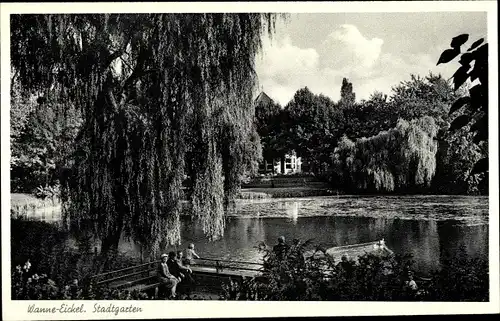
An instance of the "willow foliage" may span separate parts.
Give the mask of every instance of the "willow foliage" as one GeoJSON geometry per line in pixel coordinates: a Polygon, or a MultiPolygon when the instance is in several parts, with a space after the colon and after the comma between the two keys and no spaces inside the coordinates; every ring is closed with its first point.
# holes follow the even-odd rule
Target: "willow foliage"
{"type": "Polygon", "coordinates": [[[372,137],[358,139],[353,142],[345,136],[341,139],[334,155],[336,170],[341,182],[352,188],[358,189],[382,191],[393,191],[418,186],[430,186],[436,167],[437,142],[435,138],[437,134],[438,127],[432,117],[426,116],[419,119],[408,121],[402,119],[398,120],[396,127],[372,137]]]}
{"type": "Polygon", "coordinates": [[[11,58],[19,81],[24,88],[47,95],[61,102],[71,103],[82,108],[84,123],[75,144],[74,164],[66,176],[63,192],[65,218],[78,227],[91,229],[103,242],[103,250],[116,248],[122,233],[154,252],[164,237],[171,244],[180,242],[179,220],[182,185],[187,173],[192,181],[191,197],[195,214],[200,217],[208,237],[215,238],[224,232],[224,204],[228,205],[236,193],[243,171],[252,161],[250,143],[253,116],[252,91],[255,83],[254,58],[261,45],[261,33],[272,31],[276,17],[272,14],[143,14],[137,15],[107,14],[102,15],[17,15],[11,17],[11,58]]]}

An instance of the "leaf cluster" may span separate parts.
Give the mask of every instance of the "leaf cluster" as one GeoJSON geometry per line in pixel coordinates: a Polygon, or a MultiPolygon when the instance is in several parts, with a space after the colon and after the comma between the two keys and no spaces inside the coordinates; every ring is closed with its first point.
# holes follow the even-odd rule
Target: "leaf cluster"
{"type": "MultiPolygon", "coordinates": [[[[447,63],[460,56],[459,62],[460,66],[452,76],[455,90],[458,90],[468,79],[473,84],[477,79],[477,83],[470,88],[468,96],[461,97],[454,102],[450,109],[449,114],[460,114],[450,123],[450,131],[455,131],[467,125],[470,125],[469,131],[474,133],[472,141],[477,144],[488,141],[488,44],[484,42],[484,37],[476,41],[465,51],[462,51],[462,47],[469,39],[469,34],[462,34],[453,38],[449,48],[442,52],[437,64],[447,63]]],[[[471,170],[471,174],[482,173],[488,171],[488,158],[486,157],[477,161],[471,170]]]]}

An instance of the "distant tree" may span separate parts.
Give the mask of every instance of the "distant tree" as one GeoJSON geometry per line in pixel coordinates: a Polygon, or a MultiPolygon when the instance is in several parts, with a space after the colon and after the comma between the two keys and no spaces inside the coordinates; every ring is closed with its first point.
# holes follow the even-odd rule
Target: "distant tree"
{"type": "Polygon", "coordinates": [[[391,109],[392,106],[389,102],[387,96],[379,92],[375,92],[368,100],[364,100],[357,104],[355,104],[353,108],[346,108],[342,109],[344,121],[342,123],[344,130],[343,134],[351,138],[369,137],[375,135],[381,131],[395,126],[395,122],[392,121],[394,116],[391,109]]]}
{"type": "Polygon", "coordinates": [[[387,95],[376,90],[370,97],[369,99],[360,103],[360,108],[364,117],[361,122],[363,125],[360,129],[360,137],[368,137],[376,135],[381,131],[387,130],[395,125],[391,121],[392,117],[392,110],[387,95]]]}
{"type": "MultiPolygon", "coordinates": [[[[469,124],[471,125],[469,130],[475,133],[472,141],[487,150],[488,134],[488,44],[484,42],[484,38],[477,40],[463,53],[460,48],[469,40],[469,34],[462,34],[453,38],[450,45],[451,49],[446,49],[441,55],[437,64],[448,63],[460,55],[460,66],[453,75],[454,90],[458,90],[468,79],[473,83],[477,80],[478,83],[472,86],[469,90],[469,96],[459,97],[449,110],[449,114],[458,113],[462,114],[456,117],[450,125],[450,131],[455,131],[469,124]]],[[[483,157],[475,163],[472,169],[472,174],[488,172],[488,157],[483,157]]]]}
{"type": "Polygon", "coordinates": [[[294,148],[299,155],[306,157],[310,157],[310,148],[312,148],[311,139],[314,133],[315,125],[315,120],[317,120],[317,113],[318,111],[316,107],[314,94],[306,87],[298,90],[292,99],[285,107],[285,109],[288,113],[291,121],[290,126],[294,134],[294,148]]]}
{"type": "Polygon", "coordinates": [[[332,114],[334,110],[334,102],[325,96],[313,94],[307,87],[297,90],[292,100],[285,106],[285,113],[288,113],[289,121],[289,128],[293,149],[297,152],[299,156],[304,157],[312,168],[310,169],[317,172],[321,170],[324,164],[327,164],[336,144],[338,132],[338,128],[334,128],[332,121],[332,114]]]}
{"type": "Polygon", "coordinates": [[[257,132],[260,137],[262,152],[262,157],[267,160],[273,160],[277,158],[281,158],[290,148],[290,142],[285,138],[286,134],[285,130],[286,118],[283,114],[284,112],[280,105],[271,100],[262,100],[257,103],[255,107],[255,127],[257,132]]]}
{"type": "Polygon", "coordinates": [[[464,127],[447,135],[439,141],[437,157],[437,163],[436,174],[433,181],[432,188],[432,192],[438,194],[487,194],[487,186],[484,186],[483,177],[484,173],[476,175],[471,174],[471,169],[476,162],[483,157],[484,153],[473,141],[474,133],[470,132],[468,126],[464,127]]]}
{"type": "Polygon", "coordinates": [[[448,111],[453,100],[456,97],[446,81],[441,76],[430,73],[427,77],[421,77],[417,75],[411,75],[410,81],[403,81],[393,88],[393,92],[390,98],[391,110],[391,121],[394,125],[398,118],[409,120],[420,118],[424,116],[430,116],[434,118],[437,124],[441,127],[448,121],[448,111]]]}
{"type": "Polygon", "coordinates": [[[399,120],[396,127],[372,137],[358,139],[353,141],[346,137],[342,138],[334,153],[334,165],[336,172],[334,181],[337,186],[353,191],[371,191],[386,192],[416,190],[429,187],[435,174],[437,145],[435,139],[438,127],[432,117],[427,116],[409,122],[403,119],[399,120]]]}
{"type": "Polygon", "coordinates": [[[341,93],[340,104],[347,107],[352,106],[355,104],[355,94],[353,91],[353,85],[347,78],[343,78],[341,89],[341,93]]]}
{"type": "Polygon", "coordinates": [[[73,143],[81,124],[81,115],[75,107],[67,107],[55,102],[42,99],[35,100],[36,95],[31,95],[19,88],[18,84],[14,84],[12,92],[11,101],[11,190],[17,192],[34,193],[36,188],[45,189],[59,184],[59,172],[68,165],[69,158],[73,149],[73,143]]]}
{"type": "Polygon", "coordinates": [[[22,140],[26,140],[22,136],[27,123],[36,105],[36,97],[30,97],[30,95],[22,91],[18,82],[15,81],[15,77],[11,77],[11,81],[12,85],[11,89],[10,110],[10,135],[11,155],[10,159],[11,179],[11,188],[12,192],[30,192],[37,184],[30,184],[27,187],[27,178],[32,175],[26,175],[26,173],[15,173],[26,170],[30,170],[35,166],[39,166],[40,164],[37,159],[26,153],[27,145],[23,144],[22,140]]]}
{"type": "Polygon", "coordinates": [[[26,123],[30,114],[34,109],[37,104],[35,95],[29,95],[28,92],[22,90],[18,81],[16,81],[15,77],[11,77],[11,81],[12,85],[10,95],[10,132],[11,146],[18,139],[26,125],[26,123]]]}
{"type": "Polygon", "coordinates": [[[353,85],[347,78],[343,78],[341,89],[341,97],[337,104],[337,108],[339,108],[343,114],[341,117],[343,120],[342,126],[343,130],[343,134],[348,137],[355,138],[362,137],[366,128],[365,123],[367,116],[363,108],[362,104],[357,104],[355,101],[355,94],[353,91],[353,85]]]}
{"type": "Polygon", "coordinates": [[[454,194],[466,194],[482,192],[479,179],[470,174],[471,165],[486,154],[472,142],[472,136],[468,134],[468,130],[448,131],[451,120],[449,111],[454,102],[465,93],[462,87],[455,91],[448,82],[442,76],[431,74],[425,77],[411,75],[410,81],[403,81],[393,88],[392,95],[388,97],[382,93],[376,92],[368,99],[357,104],[355,108],[343,109],[344,116],[343,121],[344,126],[343,134],[353,140],[364,137],[372,137],[383,131],[389,130],[397,125],[398,119],[409,121],[427,116],[432,117],[439,128],[435,139],[438,143],[438,150],[436,156],[436,170],[430,191],[435,193],[454,194]]]}

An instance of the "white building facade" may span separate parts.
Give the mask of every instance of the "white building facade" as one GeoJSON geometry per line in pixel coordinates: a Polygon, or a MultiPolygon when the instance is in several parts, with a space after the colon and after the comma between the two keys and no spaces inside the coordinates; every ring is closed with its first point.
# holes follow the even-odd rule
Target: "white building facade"
{"type": "Polygon", "coordinates": [[[300,173],[302,170],[302,162],[301,157],[297,157],[296,153],[294,151],[285,155],[283,159],[265,160],[260,164],[259,169],[259,173],[264,174],[287,174],[300,173]]]}

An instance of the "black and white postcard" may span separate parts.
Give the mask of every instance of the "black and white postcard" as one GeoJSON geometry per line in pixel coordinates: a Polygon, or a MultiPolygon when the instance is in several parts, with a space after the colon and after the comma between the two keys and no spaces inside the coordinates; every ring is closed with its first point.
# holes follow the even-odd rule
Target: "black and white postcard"
{"type": "Polygon", "coordinates": [[[1,5],[1,147],[3,319],[10,320],[109,319],[465,314],[499,313],[498,108],[497,2],[493,1],[340,2],[158,3],[22,3],[1,5]]]}

